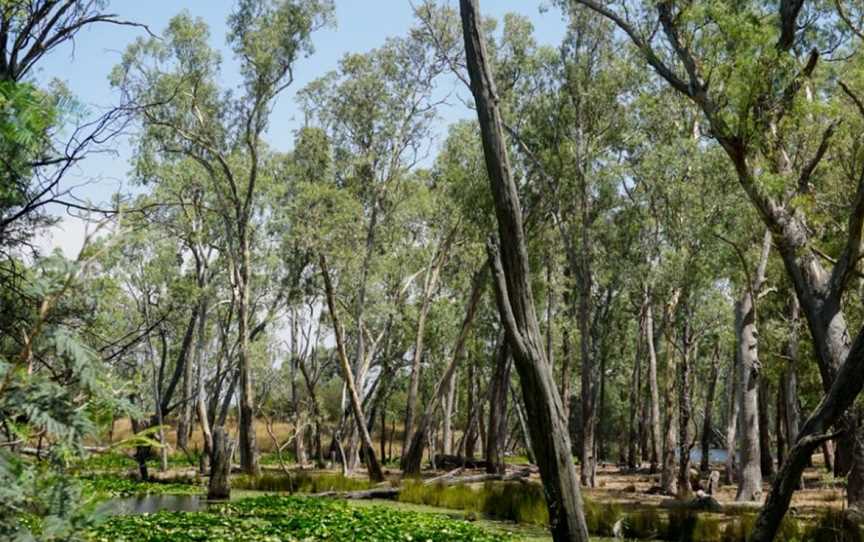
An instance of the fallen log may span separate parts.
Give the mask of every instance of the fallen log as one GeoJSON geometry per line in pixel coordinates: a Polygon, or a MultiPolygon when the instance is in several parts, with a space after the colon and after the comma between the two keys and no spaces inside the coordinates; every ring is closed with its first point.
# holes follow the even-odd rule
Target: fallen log
{"type": "Polygon", "coordinates": [[[428,485],[437,482],[441,481],[445,479],[454,477],[455,475],[459,474],[464,471],[464,467],[458,467],[439,476],[428,479],[423,482],[428,485]]]}
{"type": "Polygon", "coordinates": [[[517,481],[524,482],[530,475],[530,470],[524,469],[517,471],[513,471],[503,474],[490,474],[488,473],[472,475],[455,478],[444,478],[434,483],[446,486],[468,484],[490,481],[517,481]]]}
{"type": "Polygon", "coordinates": [[[488,462],[484,460],[480,460],[454,455],[436,454],[434,457],[434,463],[438,468],[445,469],[452,469],[460,467],[471,469],[487,469],[488,462]]]}
{"type": "Polygon", "coordinates": [[[382,487],[368,490],[344,492],[331,491],[312,494],[309,496],[316,497],[325,497],[345,499],[355,500],[370,499],[395,499],[399,494],[402,488],[396,487],[382,487]]]}
{"type": "Polygon", "coordinates": [[[720,512],[724,509],[715,498],[709,495],[699,496],[686,500],[668,499],[661,501],[660,506],[662,508],[674,510],[686,510],[699,511],[720,512]]]}

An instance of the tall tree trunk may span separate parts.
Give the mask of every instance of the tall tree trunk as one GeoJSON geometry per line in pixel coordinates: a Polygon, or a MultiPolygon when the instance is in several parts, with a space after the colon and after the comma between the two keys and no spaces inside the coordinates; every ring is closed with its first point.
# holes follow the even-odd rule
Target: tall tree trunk
{"type": "Polygon", "coordinates": [[[237,275],[238,305],[238,323],[239,345],[238,349],[240,380],[239,419],[239,439],[241,466],[244,472],[249,475],[256,476],[260,475],[260,469],[254,422],[254,403],[250,349],[250,300],[251,260],[248,233],[242,231],[239,236],[242,261],[237,275]]]}
{"type": "Polygon", "coordinates": [[[648,376],[650,392],[650,419],[651,441],[650,472],[657,473],[660,464],[662,440],[661,431],[660,402],[657,369],[657,357],[655,344],[653,310],[649,292],[646,286],[645,291],[646,317],[645,338],[649,356],[648,376]]]}
{"type": "Polygon", "coordinates": [[[182,380],[183,400],[178,418],[176,442],[179,449],[183,450],[187,450],[192,428],[193,398],[194,381],[193,376],[193,364],[187,360],[184,364],[182,380]]]}
{"type": "Polygon", "coordinates": [[[685,320],[682,332],[682,352],[678,374],[678,409],[679,413],[678,426],[678,495],[682,498],[689,497],[691,493],[690,479],[689,475],[691,462],[690,455],[693,438],[690,431],[692,413],[691,374],[691,357],[694,349],[692,331],[690,323],[689,312],[685,312],[685,320]]]}
{"type": "Polygon", "coordinates": [[[451,455],[453,442],[452,419],[456,397],[456,380],[455,376],[450,378],[448,386],[445,393],[445,399],[443,409],[442,436],[442,453],[446,455],[451,455]]]}
{"type": "Polygon", "coordinates": [[[761,377],[759,387],[759,434],[761,470],[763,477],[772,477],[774,474],[774,460],[772,450],[770,434],[769,397],[769,389],[767,379],[761,377]]]}
{"type": "Polygon", "coordinates": [[[594,361],[592,355],[590,320],[591,312],[591,279],[587,269],[582,269],[580,276],[580,286],[582,290],[579,296],[578,311],[578,318],[580,337],[580,358],[582,432],[580,474],[580,480],[583,486],[594,488],[596,484],[596,431],[597,421],[595,407],[595,401],[596,395],[594,361]]]}
{"type": "Polygon", "coordinates": [[[786,438],[790,447],[794,444],[797,439],[801,422],[798,398],[797,375],[797,368],[799,356],[799,316],[800,306],[797,297],[793,291],[790,298],[789,332],[785,348],[787,366],[783,373],[782,384],[783,390],[786,438]]]}
{"type": "Polygon", "coordinates": [[[506,431],[507,398],[509,394],[509,385],[511,358],[505,338],[502,335],[499,339],[499,345],[496,351],[496,359],[492,379],[490,384],[491,388],[489,411],[489,425],[487,431],[487,442],[485,448],[485,458],[487,462],[487,473],[502,473],[505,467],[502,456],[504,444],[502,440],[506,431]]]}
{"type": "Polygon", "coordinates": [[[776,440],[777,464],[781,466],[786,455],[786,439],[787,441],[785,421],[786,419],[785,407],[786,403],[785,392],[783,381],[785,378],[785,370],[780,376],[780,380],[778,383],[778,392],[776,396],[775,428],[776,440]]]}
{"type": "Polygon", "coordinates": [[[363,411],[362,403],[358,393],[350,363],[345,350],[342,328],[337,315],[333,289],[325,257],[322,253],[319,257],[319,262],[325,286],[328,308],[333,325],[337,346],[337,351],[344,379],[347,386],[355,423],[360,435],[366,459],[370,480],[374,482],[380,482],[384,480],[383,472],[376,456],[373,443],[370,436],[363,411]]]}
{"type": "Polygon", "coordinates": [[[598,461],[602,461],[608,459],[608,455],[604,435],[600,428],[600,420],[603,420],[605,415],[606,395],[607,385],[606,387],[607,377],[606,367],[607,359],[607,354],[605,351],[601,353],[599,374],[600,378],[599,394],[595,417],[595,451],[594,455],[595,469],[595,486],[596,484],[596,470],[598,461]]]}
{"type": "Polygon", "coordinates": [[[629,470],[635,471],[641,461],[639,455],[640,431],[641,425],[638,424],[639,415],[642,410],[641,358],[643,354],[643,343],[645,319],[645,307],[643,302],[640,314],[636,336],[635,358],[632,375],[631,384],[628,426],[627,465],[629,470]]]}
{"type": "Polygon", "coordinates": [[[293,413],[295,460],[302,468],[307,462],[307,458],[305,442],[306,440],[305,436],[306,432],[303,417],[301,411],[301,405],[300,396],[298,392],[297,373],[301,364],[299,349],[300,332],[299,331],[298,314],[296,310],[291,310],[291,339],[290,356],[291,382],[290,386],[291,390],[291,401],[293,413]]]}
{"type": "Polygon", "coordinates": [[[739,385],[738,383],[739,349],[736,347],[732,362],[730,365],[726,381],[727,420],[726,435],[727,449],[724,474],[724,483],[730,485],[736,482],[737,478],[737,431],[739,404],[737,390],[739,385]]]}
{"type": "Polygon", "coordinates": [[[762,496],[762,483],[759,426],[759,380],[761,367],[758,356],[758,335],[756,327],[756,297],[760,291],[765,279],[765,273],[772,240],[770,232],[766,230],[763,240],[761,253],[754,278],[746,287],[735,307],[736,342],[739,353],[739,436],[741,457],[736,501],[760,501],[762,496]]]}
{"type": "Polygon", "coordinates": [[[403,441],[403,450],[408,449],[413,434],[421,373],[426,321],[442,266],[446,260],[446,256],[449,245],[449,241],[453,237],[448,235],[446,239],[442,241],[433,258],[426,270],[420,308],[418,317],[414,351],[412,361],[406,408],[403,441]]]}
{"type": "Polygon", "coordinates": [[[713,409],[719,370],[720,352],[719,347],[719,343],[716,343],[713,352],[707,392],[705,402],[705,413],[703,422],[701,444],[701,451],[700,472],[708,472],[710,469],[710,454],[713,432],[713,409]]]}
{"type": "MultiPolygon", "coordinates": [[[[555,293],[553,285],[553,260],[548,251],[545,258],[546,268],[546,333],[545,337],[546,341],[546,356],[550,366],[554,368],[555,364],[554,359],[554,321],[555,299],[555,293]]],[[[565,417],[566,415],[566,406],[565,408],[565,417]]]]}
{"type": "Polygon", "coordinates": [[[468,387],[467,392],[467,403],[466,407],[468,416],[463,438],[465,458],[474,459],[477,436],[476,425],[476,407],[475,403],[479,402],[476,397],[478,383],[475,378],[475,365],[470,359],[467,370],[468,387]]]}
{"type": "Polygon", "coordinates": [[[679,489],[676,468],[677,462],[676,457],[678,449],[678,410],[676,406],[676,388],[677,374],[672,337],[668,337],[666,351],[665,393],[666,405],[666,418],[664,435],[663,458],[661,471],[660,484],[664,493],[673,496],[677,496],[679,489]]]}
{"type": "Polygon", "coordinates": [[[388,460],[387,449],[386,450],[387,436],[386,413],[386,404],[381,410],[381,428],[380,439],[381,461],[386,464],[388,460]]]}
{"type": "Polygon", "coordinates": [[[570,337],[569,326],[564,326],[562,337],[562,343],[563,351],[561,368],[560,393],[564,406],[565,419],[569,420],[570,414],[570,402],[572,393],[571,389],[572,383],[573,352],[571,336],[570,337]]]}
{"type": "Polygon", "coordinates": [[[512,178],[495,88],[482,31],[478,0],[459,0],[465,46],[465,55],[479,122],[487,170],[494,199],[501,246],[489,245],[497,303],[501,319],[505,327],[522,387],[524,403],[532,422],[529,427],[532,443],[540,471],[550,519],[550,529],[555,542],[585,542],[589,540],[577,475],[572,459],[564,410],[543,348],[531,288],[529,265],[517,188],[512,178]]]}
{"type": "Polygon", "coordinates": [[[201,471],[206,472],[208,467],[207,462],[212,459],[213,447],[213,440],[205,398],[206,391],[204,381],[204,351],[206,347],[206,325],[208,310],[208,300],[207,296],[202,296],[199,306],[200,315],[198,321],[197,335],[194,356],[194,362],[197,373],[197,383],[196,410],[204,442],[204,453],[202,454],[201,471]]]}
{"type": "Polygon", "coordinates": [[[651,444],[650,411],[650,394],[647,384],[647,379],[645,377],[642,389],[640,390],[641,398],[641,409],[638,421],[639,427],[639,448],[640,466],[648,458],[650,460],[652,443],[651,444]]]}

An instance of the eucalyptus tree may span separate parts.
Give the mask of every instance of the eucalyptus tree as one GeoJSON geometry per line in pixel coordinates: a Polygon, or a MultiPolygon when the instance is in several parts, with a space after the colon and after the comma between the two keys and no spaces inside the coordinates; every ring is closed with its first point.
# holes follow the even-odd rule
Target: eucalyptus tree
{"type": "MultiPolygon", "coordinates": [[[[861,390],[862,380],[855,377],[864,361],[864,333],[851,342],[842,302],[858,260],[864,208],[864,183],[856,181],[844,209],[849,219],[829,272],[808,226],[814,220],[803,201],[827,194],[818,192],[823,179],[818,170],[833,142],[837,119],[808,102],[820,65],[821,49],[838,47],[837,35],[831,33],[835,19],[816,5],[799,0],[782,1],[779,5],[750,2],[738,5],[734,11],[705,3],[678,5],[668,2],[640,5],[623,13],[618,7],[587,0],[574,0],[615,22],[625,32],[660,78],[701,110],[715,139],[735,169],[737,180],[770,232],[807,319],[825,386],[825,398],[807,419],[777,478],[752,534],[753,541],[773,539],[811,452],[825,440],[835,436],[829,429],[836,424],[846,428],[847,450],[858,456],[853,420],[846,412],[861,390]],[[661,32],[645,32],[658,21],[661,32]],[[735,39],[727,39],[726,30],[734,30],[735,39]]],[[[847,85],[827,81],[820,84],[821,100],[836,99],[846,93],[854,103],[858,95],[847,85]]],[[[853,499],[858,495],[859,461],[852,462],[849,495],[853,499]]]]}
{"type": "MultiPolygon", "coordinates": [[[[163,468],[165,468],[168,450],[165,432],[168,416],[193,400],[192,393],[185,394],[183,382],[186,369],[191,366],[199,312],[197,305],[188,308],[181,306],[180,300],[195,294],[196,284],[195,277],[184,270],[180,241],[161,230],[141,228],[133,223],[123,225],[112,240],[118,247],[100,258],[103,275],[117,283],[119,292],[112,300],[114,312],[119,311],[125,315],[122,320],[129,329],[121,337],[135,334],[137,330],[142,330],[136,345],[111,354],[119,375],[138,385],[132,397],[141,413],[131,419],[136,433],[157,427],[163,468]]],[[[136,456],[142,478],[149,478],[147,463],[152,454],[152,447],[146,443],[137,447],[136,456]]],[[[119,330],[114,330],[109,336],[112,340],[119,330]]]]}
{"type": "Polygon", "coordinates": [[[488,247],[497,304],[513,352],[527,410],[533,421],[530,427],[532,444],[538,460],[550,517],[550,527],[555,540],[588,541],[588,535],[577,477],[570,453],[570,443],[567,435],[561,399],[557,392],[541,340],[531,288],[521,205],[509,162],[502,119],[483,32],[480,25],[480,12],[476,0],[461,0],[460,5],[467,67],[478,115],[485,159],[498,223],[498,244],[490,240],[488,247]]]}
{"type": "MultiPolygon", "coordinates": [[[[363,250],[350,312],[354,332],[349,340],[353,345],[353,371],[361,391],[368,375],[369,360],[377,354],[367,335],[376,337],[368,324],[370,305],[369,294],[373,275],[383,262],[377,257],[388,237],[385,230],[394,228],[400,207],[412,192],[409,181],[414,167],[427,151],[438,98],[434,94],[434,79],[445,68],[431,53],[425,43],[412,32],[407,38],[389,38],[383,46],[367,53],[346,55],[340,62],[339,69],[311,83],[301,92],[301,101],[308,118],[324,130],[333,150],[336,184],[350,193],[362,207],[360,226],[363,250]]],[[[423,299],[426,307],[420,311],[412,371],[413,397],[409,397],[406,414],[409,434],[412,428],[423,345],[423,325],[447,248],[445,241],[425,273],[423,299]]],[[[385,325],[390,320],[386,317],[380,322],[385,325]]]]}
{"type": "MultiPolygon", "coordinates": [[[[438,343],[435,355],[446,360],[422,410],[403,454],[402,467],[405,474],[419,474],[423,453],[428,443],[435,416],[440,406],[443,414],[442,445],[444,455],[452,453],[452,421],[457,369],[469,356],[468,341],[474,332],[475,321],[484,308],[483,298],[489,271],[481,240],[491,224],[491,202],[483,190],[486,175],[481,163],[481,152],[475,127],[471,123],[462,122],[452,125],[431,173],[429,232],[453,236],[453,246],[449,252],[450,263],[444,268],[441,283],[448,297],[440,301],[432,315],[435,332],[429,335],[438,343]],[[452,323],[462,323],[458,328],[452,323]]],[[[509,378],[503,378],[501,387],[502,393],[509,390],[509,378]]],[[[408,401],[416,393],[409,386],[408,401]]],[[[501,463],[499,456],[494,462],[496,470],[501,463]]],[[[497,407],[492,400],[490,409],[497,407]]],[[[501,402],[506,406],[506,395],[501,402]]],[[[492,433],[487,433],[487,444],[492,433]]],[[[469,388],[474,382],[465,382],[469,388]]],[[[489,445],[483,448],[489,454],[489,445]]]]}
{"type": "MultiPolygon", "coordinates": [[[[505,126],[517,141],[516,152],[529,176],[537,178],[545,193],[535,205],[539,212],[548,212],[564,248],[568,289],[565,297],[568,315],[578,323],[581,384],[581,426],[580,461],[582,483],[593,488],[596,474],[596,431],[602,343],[610,327],[596,324],[603,321],[602,313],[612,304],[602,302],[609,295],[616,295],[621,290],[616,282],[620,275],[602,275],[598,267],[615,258],[599,256],[594,240],[606,226],[607,213],[620,202],[615,188],[620,181],[616,171],[625,133],[626,104],[616,97],[630,91],[634,83],[633,72],[625,62],[617,62],[610,46],[615,40],[610,26],[598,17],[575,14],[569,22],[569,30],[559,50],[537,47],[529,33],[520,40],[520,32],[505,33],[498,55],[503,72],[498,75],[507,108],[514,110],[514,122],[505,126]]],[[[569,396],[570,335],[565,325],[562,389],[569,396]]]]}
{"type": "Polygon", "coordinates": [[[256,233],[253,222],[266,150],[263,139],[274,101],[293,81],[296,60],[312,52],[311,34],[330,21],[333,6],[325,0],[277,0],[262,2],[241,0],[228,20],[228,44],[239,60],[242,83],[237,99],[218,88],[219,54],[208,44],[209,30],[202,20],[183,14],[171,20],[164,39],[139,39],[129,47],[112,75],[112,82],[122,93],[125,106],[136,114],[143,128],[139,147],[146,160],[170,162],[183,157],[193,160],[209,183],[208,189],[217,195],[218,208],[226,242],[226,254],[231,267],[231,280],[237,307],[238,358],[240,381],[240,454],[245,472],[257,473],[259,469],[253,422],[254,400],[249,349],[252,293],[251,247],[256,233]]]}

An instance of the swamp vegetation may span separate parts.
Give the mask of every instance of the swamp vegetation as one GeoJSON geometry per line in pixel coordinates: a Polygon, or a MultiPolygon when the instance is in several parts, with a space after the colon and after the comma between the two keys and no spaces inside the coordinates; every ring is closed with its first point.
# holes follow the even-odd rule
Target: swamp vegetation
{"type": "Polygon", "coordinates": [[[147,7],[107,0],[4,0],[0,13],[0,541],[338,541],[645,540],[727,542],[860,541],[864,519],[864,4],[859,0],[557,0],[522,3],[461,0],[365,3],[330,0],[186,0],[147,7]],[[352,27],[400,20],[370,42],[352,27]],[[82,65],[73,52],[104,48],[82,65]]]}

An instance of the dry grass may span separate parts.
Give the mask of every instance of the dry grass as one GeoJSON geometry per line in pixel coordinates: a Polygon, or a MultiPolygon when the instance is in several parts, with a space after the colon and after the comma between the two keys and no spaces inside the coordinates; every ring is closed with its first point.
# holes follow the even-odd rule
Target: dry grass
{"type": "MultiPolygon", "coordinates": [[[[266,424],[260,420],[255,420],[254,425],[257,442],[260,450],[265,453],[271,452],[275,450],[274,444],[266,429],[266,424]]],[[[133,434],[130,420],[125,418],[116,421],[114,427],[113,441],[116,442],[129,437],[133,434]]],[[[273,433],[281,444],[293,435],[293,425],[285,422],[273,422],[273,433]]],[[[193,431],[190,441],[190,450],[203,450],[203,434],[197,426],[193,431]]],[[[176,427],[169,427],[166,433],[166,439],[171,449],[176,449],[176,427]]],[[[237,427],[236,420],[229,420],[226,425],[229,431],[236,433],[237,427]]],[[[107,442],[107,434],[103,437],[107,442]]]]}

